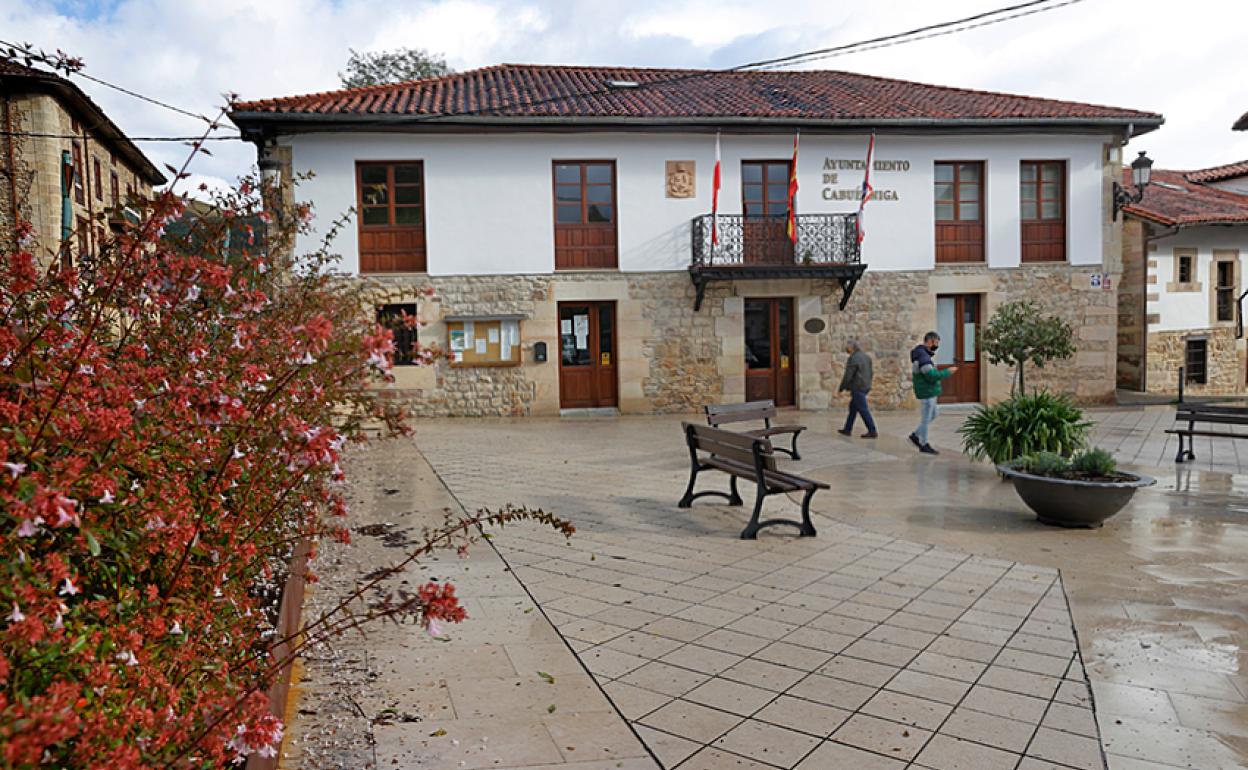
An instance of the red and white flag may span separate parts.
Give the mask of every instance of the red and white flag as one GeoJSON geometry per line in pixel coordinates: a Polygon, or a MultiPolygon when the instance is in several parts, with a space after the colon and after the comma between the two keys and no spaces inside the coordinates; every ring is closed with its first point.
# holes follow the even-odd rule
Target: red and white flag
{"type": "Polygon", "coordinates": [[[859,244],[865,239],[864,218],[864,209],[867,202],[872,198],[874,190],[869,181],[870,173],[873,161],[873,152],[876,134],[872,133],[869,140],[862,188],[857,218],[857,237],[859,244]]]}
{"type": "Polygon", "coordinates": [[[790,168],[790,175],[788,191],[788,214],[787,233],[792,243],[797,244],[797,233],[795,217],[796,199],[798,188],[797,172],[799,132],[795,132],[792,158],[790,168]]]}
{"type": "Polygon", "coordinates": [[[712,230],[711,234],[712,246],[717,245],[719,241],[718,232],[718,198],[721,185],[721,158],[720,135],[717,131],[715,146],[715,161],[713,171],[712,194],[712,230]]]}

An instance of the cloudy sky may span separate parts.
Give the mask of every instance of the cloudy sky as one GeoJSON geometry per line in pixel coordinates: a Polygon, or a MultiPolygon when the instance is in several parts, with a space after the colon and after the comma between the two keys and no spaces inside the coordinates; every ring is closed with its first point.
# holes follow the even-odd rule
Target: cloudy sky
{"type": "MultiPolygon", "coordinates": [[[[869,38],[1014,4],[1017,0],[623,0],[600,2],[565,0],[304,0],[0,0],[0,38],[81,56],[93,75],[200,113],[214,112],[229,91],[250,99],[336,88],[350,48],[370,51],[414,46],[443,54],[456,70],[503,62],[613,64],[716,68],[869,38]]],[[[1231,132],[1231,123],[1248,109],[1248,1],[1237,0],[1084,0],[1057,10],[951,36],[826,60],[809,66],[1158,111],[1165,115],[1166,126],[1133,142],[1165,168],[1199,168],[1248,158],[1248,132],[1231,132]]],[[[140,102],[90,82],[78,80],[122,128],[134,136],[180,136],[197,131],[197,121],[140,102]]],[[[255,161],[250,145],[220,141],[194,168],[206,180],[233,179],[255,161]]],[[[186,150],[178,144],[142,143],[157,164],[179,162],[186,150]]]]}

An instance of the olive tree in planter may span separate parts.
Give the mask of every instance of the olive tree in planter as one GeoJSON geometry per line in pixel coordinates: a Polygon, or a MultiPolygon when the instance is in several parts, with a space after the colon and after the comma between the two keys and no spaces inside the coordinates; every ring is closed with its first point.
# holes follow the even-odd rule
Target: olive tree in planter
{"type": "Polygon", "coordinates": [[[993,365],[1011,365],[1015,370],[1013,394],[1026,395],[1025,376],[1027,364],[1042,368],[1050,361],[1066,360],[1074,356],[1073,332],[1069,323],[1056,316],[1043,314],[1040,305],[1033,300],[1006,303],[999,307],[983,330],[981,341],[982,351],[993,365]]]}

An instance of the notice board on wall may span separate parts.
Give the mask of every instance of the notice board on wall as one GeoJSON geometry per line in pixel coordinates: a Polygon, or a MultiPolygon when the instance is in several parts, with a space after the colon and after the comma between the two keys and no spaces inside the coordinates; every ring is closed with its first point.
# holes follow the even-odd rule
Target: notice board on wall
{"type": "Polygon", "coordinates": [[[516,366],[521,363],[520,318],[478,318],[474,319],[447,319],[448,341],[448,356],[452,366],[461,367],[492,366],[516,366]]]}

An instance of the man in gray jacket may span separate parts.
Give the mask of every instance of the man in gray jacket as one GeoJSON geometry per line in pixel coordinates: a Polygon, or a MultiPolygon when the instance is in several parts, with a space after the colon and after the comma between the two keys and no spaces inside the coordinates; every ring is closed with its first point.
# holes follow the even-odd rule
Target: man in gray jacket
{"type": "Polygon", "coordinates": [[[858,340],[852,339],[847,342],[846,351],[849,355],[842,380],[837,392],[849,391],[851,397],[847,419],[844,427],[837,432],[851,437],[856,416],[861,415],[867,430],[861,438],[877,438],[876,426],[868,406],[867,396],[872,386],[873,374],[873,364],[869,355],[862,351],[858,340]]]}

